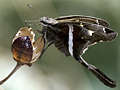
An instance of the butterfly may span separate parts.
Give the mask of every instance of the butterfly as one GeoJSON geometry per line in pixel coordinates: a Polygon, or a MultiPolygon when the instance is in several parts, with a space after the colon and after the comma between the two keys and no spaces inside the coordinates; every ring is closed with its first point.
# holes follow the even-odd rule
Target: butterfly
{"type": "MultiPolygon", "coordinates": [[[[39,19],[40,24],[43,26],[42,31],[37,30],[38,32],[42,34],[44,38],[46,38],[49,43],[48,47],[52,44],[54,44],[57,49],[66,56],[72,56],[80,63],[93,73],[99,80],[107,86],[111,87],[112,88],[116,87],[116,81],[114,81],[109,78],[101,71],[96,67],[95,66],[88,63],[82,58],[82,54],[88,49],[88,47],[100,42],[108,42],[114,40],[114,39],[117,35],[117,33],[109,28],[108,29],[109,24],[107,21],[97,18],[88,16],[76,15],[71,15],[69,16],[64,16],[58,17],[54,19],[53,18],[43,17],[39,19]]],[[[25,21],[28,22],[30,21],[25,21]]]]}

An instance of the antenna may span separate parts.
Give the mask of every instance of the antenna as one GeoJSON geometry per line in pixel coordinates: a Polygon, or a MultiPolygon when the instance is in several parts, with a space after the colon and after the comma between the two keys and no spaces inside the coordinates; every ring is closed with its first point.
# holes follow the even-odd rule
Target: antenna
{"type": "Polygon", "coordinates": [[[28,6],[29,7],[34,11],[40,15],[42,18],[43,16],[36,10],[29,4],[27,4],[28,6]]]}
{"type": "MultiPolygon", "coordinates": [[[[36,10],[29,4],[26,5],[30,8],[42,17],[44,17],[36,10]]],[[[29,23],[27,22],[31,23],[35,22],[39,22],[41,20],[25,20],[25,24],[29,23]]],[[[28,27],[40,25],[42,24],[40,23],[36,24],[28,24],[28,27]]]]}

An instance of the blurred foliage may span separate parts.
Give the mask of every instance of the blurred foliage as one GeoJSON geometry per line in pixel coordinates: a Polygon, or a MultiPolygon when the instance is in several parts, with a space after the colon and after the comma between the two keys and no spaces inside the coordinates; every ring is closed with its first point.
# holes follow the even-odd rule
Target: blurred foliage
{"type": "MultiPolygon", "coordinates": [[[[11,71],[15,65],[15,61],[12,59],[11,48],[11,43],[12,39],[16,33],[21,27],[25,27],[24,21],[27,20],[34,20],[38,19],[42,16],[52,17],[53,18],[65,15],[82,15],[98,17],[104,19],[110,23],[110,28],[114,30],[119,33],[120,33],[119,29],[120,27],[120,0],[0,0],[0,55],[0,79],[3,79],[3,77],[7,76],[11,71]],[[31,4],[34,8],[40,12],[41,16],[39,15],[28,7],[27,4],[31,4]]],[[[81,65],[76,62],[73,57],[66,57],[61,53],[52,45],[53,46],[49,47],[40,60],[33,64],[34,65],[30,68],[25,66],[19,70],[5,83],[1,86],[0,85],[0,90],[110,90],[110,88],[104,85],[89,71],[81,65]]],[[[120,90],[120,57],[119,40],[119,35],[114,41],[107,43],[100,43],[93,46],[89,48],[83,56],[85,60],[99,68],[101,70],[111,78],[117,81],[117,87],[113,90],[120,90]]],[[[32,28],[35,30],[37,29],[41,30],[42,26],[37,26],[32,28]]],[[[37,34],[38,37],[41,34],[37,34]]]]}

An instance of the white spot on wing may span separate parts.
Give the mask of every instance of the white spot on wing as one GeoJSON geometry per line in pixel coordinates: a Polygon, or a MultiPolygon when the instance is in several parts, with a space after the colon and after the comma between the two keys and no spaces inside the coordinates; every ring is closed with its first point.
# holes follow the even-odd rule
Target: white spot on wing
{"type": "Polygon", "coordinates": [[[106,33],[105,28],[103,28],[103,32],[106,33]]]}
{"type": "Polygon", "coordinates": [[[84,26],[81,22],[80,25],[82,28],[84,26]]]}
{"type": "Polygon", "coordinates": [[[70,54],[73,56],[73,25],[68,25],[69,29],[69,34],[68,45],[70,54]]]}
{"type": "Polygon", "coordinates": [[[99,26],[99,22],[97,18],[96,21],[99,26]]]}
{"type": "Polygon", "coordinates": [[[100,40],[100,42],[103,42],[103,40],[100,40]]]}
{"type": "Polygon", "coordinates": [[[94,31],[88,30],[90,36],[93,36],[91,35],[95,32],[94,31]]]}

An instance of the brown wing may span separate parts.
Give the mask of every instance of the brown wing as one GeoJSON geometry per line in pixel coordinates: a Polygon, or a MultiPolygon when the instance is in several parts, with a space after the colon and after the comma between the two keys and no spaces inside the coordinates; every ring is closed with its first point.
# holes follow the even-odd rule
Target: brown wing
{"type": "Polygon", "coordinates": [[[71,15],[69,16],[63,16],[55,18],[59,23],[67,22],[71,22],[76,23],[74,22],[78,23],[76,22],[84,23],[88,23],[101,25],[105,27],[108,27],[109,25],[110,24],[106,21],[95,17],[86,16],[78,15],[71,15]]]}

